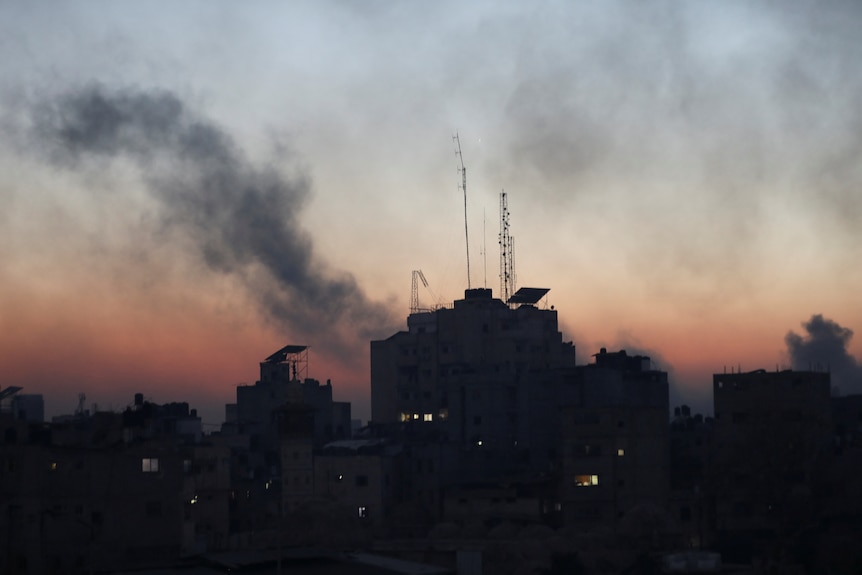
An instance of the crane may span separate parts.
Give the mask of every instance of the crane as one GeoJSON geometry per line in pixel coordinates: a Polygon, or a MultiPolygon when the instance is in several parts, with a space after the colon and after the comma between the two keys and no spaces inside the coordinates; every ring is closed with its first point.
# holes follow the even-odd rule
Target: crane
{"type": "Polygon", "coordinates": [[[412,273],[411,296],[410,303],[410,314],[419,313],[422,309],[419,304],[418,289],[418,281],[421,281],[424,287],[428,289],[428,283],[422,270],[413,270],[412,273]]]}

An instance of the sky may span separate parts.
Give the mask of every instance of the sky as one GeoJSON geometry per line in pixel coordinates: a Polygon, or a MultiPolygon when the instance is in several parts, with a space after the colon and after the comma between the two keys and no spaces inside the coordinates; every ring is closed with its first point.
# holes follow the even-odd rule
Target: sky
{"type": "Polygon", "coordinates": [[[628,1],[449,2],[341,1],[29,2],[0,2],[0,383],[45,395],[48,414],[73,412],[80,392],[101,409],[123,409],[138,391],[154,402],[187,401],[216,426],[239,385],[257,380],[259,362],[286,344],[310,345],[308,376],[333,383],[335,399],[353,402],[354,418],[370,416],[369,343],[406,327],[413,270],[422,270],[430,285],[419,290],[423,306],[452,303],[468,285],[499,291],[500,192],[506,192],[518,286],[551,288],[544,305],[556,308],[564,341],[574,341],[579,365],[603,347],[647,354],[671,377],[671,402],[711,413],[712,374],[741,369],[830,369],[836,393],[862,393],[862,343],[852,333],[862,327],[862,161],[862,5],[854,1],[710,2],[628,1]],[[467,172],[467,217],[471,275],[467,276],[464,200],[455,150],[457,133],[467,172]]]}

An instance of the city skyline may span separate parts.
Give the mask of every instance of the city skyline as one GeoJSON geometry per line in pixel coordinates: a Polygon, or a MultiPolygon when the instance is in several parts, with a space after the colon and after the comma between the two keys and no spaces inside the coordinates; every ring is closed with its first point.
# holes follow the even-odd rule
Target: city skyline
{"type": "Polygon", "coordinates": [[[46,395],[48,413],[72,412],[81,391],[104,408],[120,409],[140,390],[159,403],[186,399],[210,418],[233,399],[237,382],[254,383],[259,362],[287,343],[311,345],[310,378],[333,381],[336,396],[366,420],[369,412],[369,343],[406,327],[412,270],[423,269],[431,288],[419,292],[424,305],[452,303],[467,288],[463,203],[452,135],[459,133],[467,176],[472,287],[498,288],[498,193],[508,193],[519,286],[550,287],[547,303],[558,309],[564,340],[574,341],[580,365],[604,347],[649,355],[671,378],[672,397],[706,410],[714,372],[822,364],[840,372],[842,393],[859,392],[860,341],[848,331],[862,327],[860,284],[860,136],[859,7],[852,2],[696,5],[616,3],[514,5],[441,3],[422,7],[382,2],[360,8],[337,2],[236,6],[225,3],[127,5],[11,2],[0,8],[0,128],[0,194],[6,206],[0,215],[1,384],[46,395]]]}

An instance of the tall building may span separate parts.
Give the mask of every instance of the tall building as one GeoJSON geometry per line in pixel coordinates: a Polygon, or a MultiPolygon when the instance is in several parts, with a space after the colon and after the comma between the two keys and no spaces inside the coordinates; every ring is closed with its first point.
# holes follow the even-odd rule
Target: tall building
{"type": "Polygon", "coordinates": [[[562,370],[575,367],[575,350],[571,342],[563,342],[555,309],[540,309],[535,305],[548,290],[522,288],[509,305],[493,297],[490,289],[467,289],[463,300],[454,301],[453,307],[411,314],[408,318],[408,330],[396,333],[388,339],[371,343],[372,422],[379,424],[403,422],[432,432],[449,448],[443,460],[449,467],[441,470],[444,478],[478,479],[545,468],[553,455],[552,448],[558,428],[556,385],[562,370]]]}
{"type": "Polygon", "coordinates": [[[332,441],[349,438],[351,433],[350,403],[333,401],[331,381],[323,385],[319,381],[308,377],[308,347],[288,344],[260,362],[260,379],[253,385],[237,386],[237,402],[226,406],[226,418],[221,434],[232,444],[232,487],[240,495],[231,505],[232,533],[253,533],[278,526],[284,513],[298,509],[313,493],[313,451],[332,441]]]}
{"type": "Polygon", "coordinates": [[[254,447],[260,446],[263,450],[274,450],[278,444],[278,432],[272,411],[288,402],[300,402],[314,409],[314,446],[319,447],[330,441],[349,438],[351,433],[350,403],[333,401],[332,385],[329,380],[324,384],[307,376],[308,346],[287,345],[260,362],[260,379],[253,385],[239,385],[236,390],[237,402],[226,406],[226,420],[228,432],[252,435],[254,447]]]}
{"type": "Polygon", "coordinates": [[[648,356],[628,356],[625,350],[609,353],[603,347],[592,364],[578,367],[573,377],[572,385],[565,388],[562,433],[562,477],[560,493],[563,523],[586,526],[613,525],[639,505],[662,511],[667,507],[669,479],[669,414],[667,373],[654,368],[648,356]]]}
{"type": "Polygon", "coordinates": [[[776,372],[759,370],[745,373],[716,374],[712,377],[715,409],[714,440],[715,453],[709,479],[711,492],[715,500],[715,527],[718,535],[743,558],[764,542],[773,545],[776,539],[802,525],[814,522],[819,512],[818,485],[825,479],[822,471],[829,463],[833,449],[829,373],[787,370],[776,372]]]}

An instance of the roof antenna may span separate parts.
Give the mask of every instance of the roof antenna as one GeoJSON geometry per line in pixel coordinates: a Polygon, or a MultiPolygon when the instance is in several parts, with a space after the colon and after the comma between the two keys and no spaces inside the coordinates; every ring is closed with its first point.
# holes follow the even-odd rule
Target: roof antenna
{"type": "Polygon", "coordinates": [[[456,155],[459,160],[460,166],[458,170],[461,176],[461,181],[459,184],[459,188],[463,191],[464,203],[465,242],[466,246],[467,266],[467,271],[468,289],[471,289],[470,259],[469,250],[469,240],[467,220],[467,202],[466,169],[464,165],[459,136],[457,132],[453,137],[456,145],[456,155]]]}
{"type": "Polygon", "coordinates": [[[514,239],[509,232],[509,213],[507,199],[507,195],[504,191],[500,193],[500,232],[499,236],[500,252],[500,274],[501,288],[500,295],[503,302],[508,304],[510,299],[515,293],[514,239]]]}

